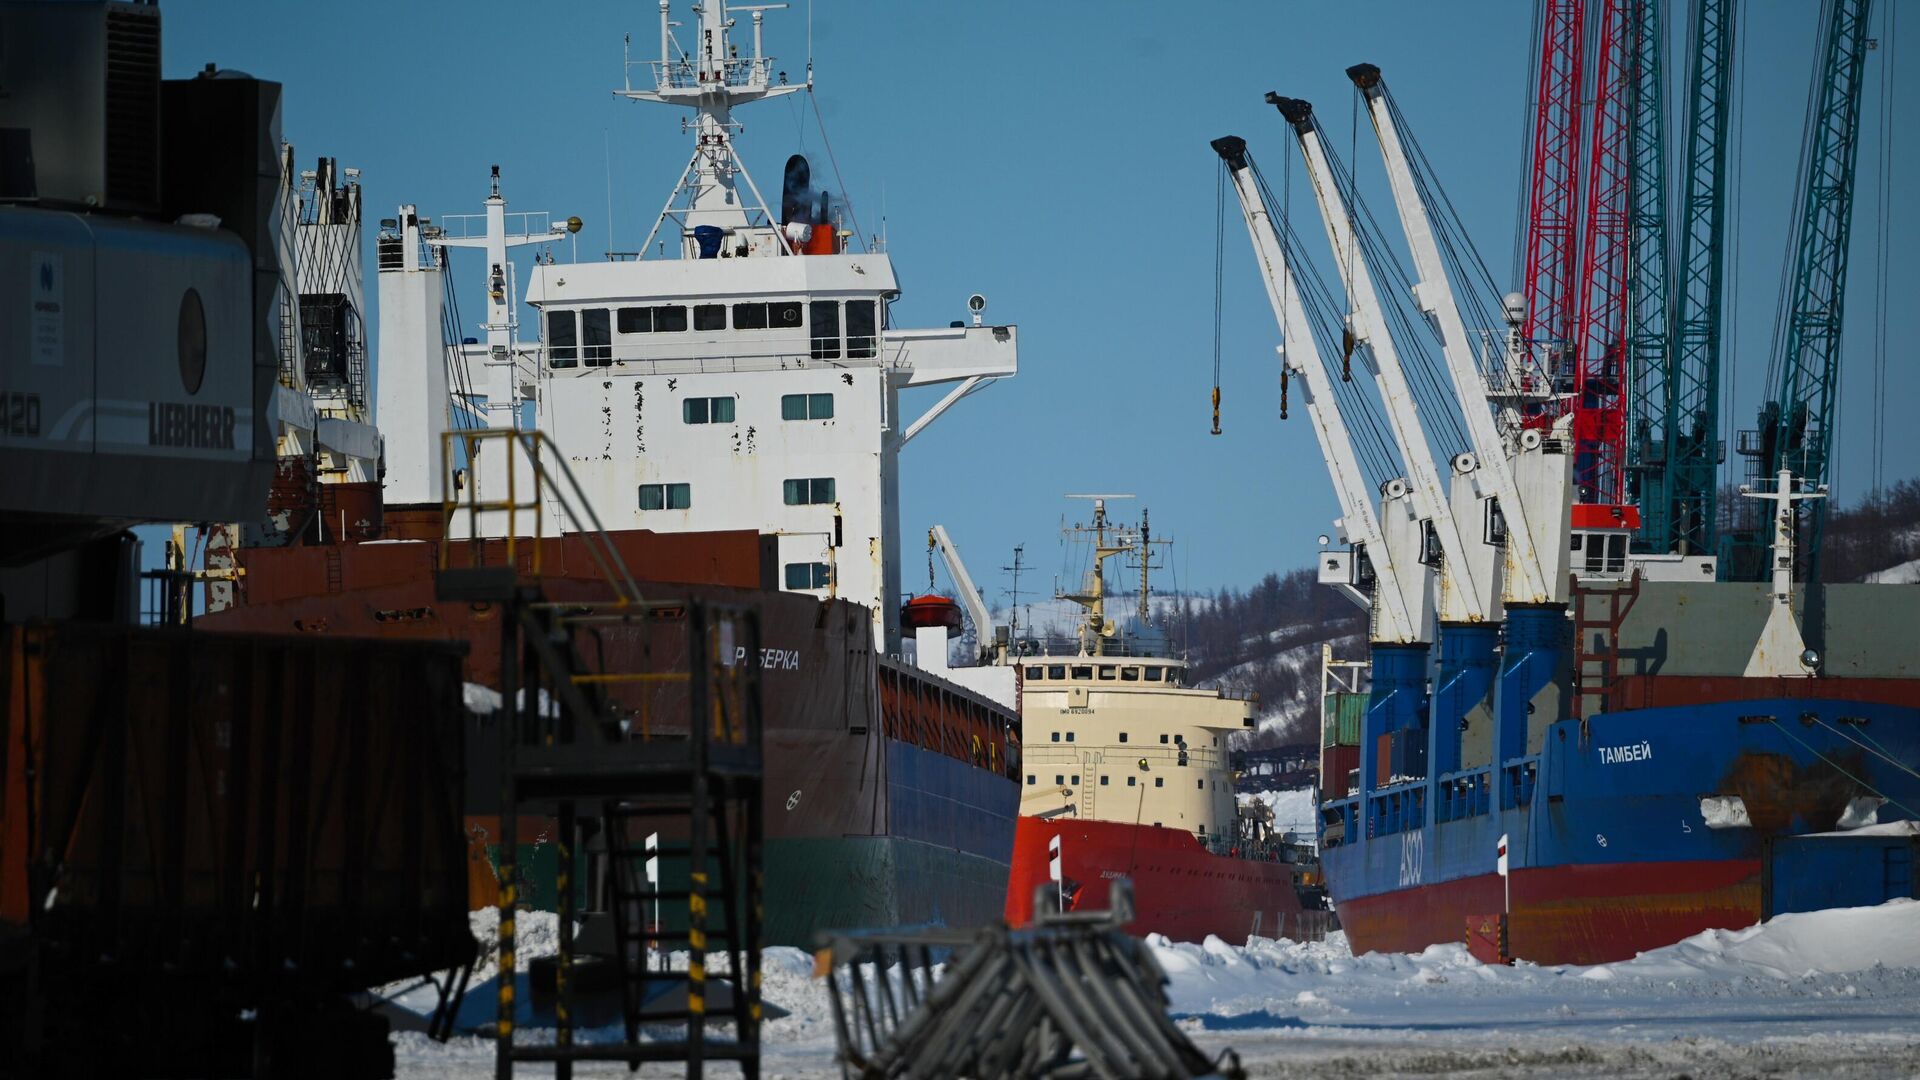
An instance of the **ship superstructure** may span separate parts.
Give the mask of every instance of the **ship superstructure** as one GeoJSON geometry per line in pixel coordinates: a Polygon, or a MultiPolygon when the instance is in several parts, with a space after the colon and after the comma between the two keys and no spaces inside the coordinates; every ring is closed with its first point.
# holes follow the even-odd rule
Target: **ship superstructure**
{"type": "MultiPolygon", "coordinates": [[[[661,60],[628,64],[642,79],[615,92],[622,98],[692,110],[693,155],[641,251],[587,263],[555,259],[567,226],[508,212],[496,173],[484,218],[425,221],[407,206],[383,236],[382,319],[407,370],[389,390],[383,372],[381,423],[392,435],[389,502],[434,503],[445,493],[437,468],[439,436],[463,410],[493,427],[535,425],[555,436],[602,527],[671,533],[747,529],[777,536],[779,588],[862,603],[874,613],[876,639],[899,651],[898,468],[901,449],[961,398],[989,381],[1017,373],[1017,333],[1012,325],[986,325],[976,309],[970,323],[931,329],[896,329],[888,313],[901,291],[889,254],[853,232],[844,196],[817,189],[805,158],[789,159],[769,204],[738,152],[735,107],[810,89],[812,81],[791,84],[761,50],[762,6],[751,10],[754,51],[742,57],[728,4],[700,4],[688,45],[661,8],[661,60]],[[434,252],[462,245],[482,250],[488,298],[484,337],[453,347],[453,363],[442,365],[436,284],[406,277],[447,273],[434,252]],[[902,413],[902,390],[950,384],[950,392],[918,415],[902,413]],[[520,244],[542,244],[544,253],[518,272],[507,252],[520,244]],[[537,312],[537,332],[523,336],[515,314],[521,298],[537,312]]],[[[507,481],[483,455],[460,481],[498,489],[507,481]]],[[[548,533],[583,528],[555,508],[548,533]]]]}

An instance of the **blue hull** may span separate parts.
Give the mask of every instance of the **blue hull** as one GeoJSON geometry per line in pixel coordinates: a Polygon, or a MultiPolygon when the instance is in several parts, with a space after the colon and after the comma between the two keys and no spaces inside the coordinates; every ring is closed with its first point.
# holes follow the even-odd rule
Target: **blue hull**
{"type": "Polygon", "coordinates": [[[1624,957],[1715,925],[1746,925],[1764,916],[1764,863],[1776,838],[1835,830],[1844,814],[1877,804],[1878,821],[1914,820],[1920,803],[1920,777],[1909,771],[1920,758],[1920,708],[1825,698],[1776,698],[1625,711],[1552,724],[1539,754],[1508,759],[1502,767],[1465,770],[1326,802],[1322,859],[1327,881],[1356,951],[1417,949],[1436,942],[1461,940],[1467,918],[1500,913],[1509,902],[1495,867],[1499,838],[1507,836],[1512,870],[1513,953],[1544,962],[1593,962],[1624,957]],[[1748,824],[1739,824],[1731,800],[1737,797],[1748,824]]]}

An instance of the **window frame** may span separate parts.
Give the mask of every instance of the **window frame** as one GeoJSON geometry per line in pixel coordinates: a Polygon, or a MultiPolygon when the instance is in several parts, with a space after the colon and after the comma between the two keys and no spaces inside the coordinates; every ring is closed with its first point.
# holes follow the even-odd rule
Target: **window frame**
{"type": "Polygon", "coordinates": [[[613,334],[611,309],[603,307],[580,309],[579,334],[580,354],[583,365],[587,367],[607,367],[612,365],[612,348],[613,334]]]}
{"type": "Polygon", "coordinates": [[[549,367],[554,369],[573,368],[579,365],[579,337],[577,308],[544,310],[543,329],[548,357],[549,367]],[[566,333],[562,336],[558,331],[563,324],[566,333]]]}

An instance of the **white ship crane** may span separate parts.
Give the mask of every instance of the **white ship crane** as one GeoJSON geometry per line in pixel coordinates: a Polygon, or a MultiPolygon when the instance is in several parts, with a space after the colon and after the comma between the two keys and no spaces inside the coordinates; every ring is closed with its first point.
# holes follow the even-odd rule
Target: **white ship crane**
{"type": "Polygon", "coordinates": [[[1263,283],[1285,340],[1278,348],[1283,364],[1304,378],[1309,419],[1325,460],[1343,516],[1341,523],[1349,541],[1359,547],[1374,570],[1377,590],[1373,605],[1373,636],[1376,641],[1408,643],[1424,640],[1419,614],[1426,600],[1422,578],[1399,565],[1387,542],[1371,502],[1371,493],[1335,398],[1330,374],[1309,329],[1311,325],[1293,278],[1283,242],[1273,224],[1256,183],[1243,138],[1228,135],[1211,143],[1228,168],[1260,265],[1263,283]]]}
{"type": "Polygon", "coordinates": [[[1409,385],[1364,253],[1360,251],[1346,194],[1339,189],[1309,103],[1269,93],[1267,100],[1278,107],[1295,133],[1343,283],[1353,305],[1348,324],[1357,346],[1364,349],[1385,406],[1389,427],[1406,467],[1410,498],[1416,517],[1431,524],[1443,554],[1440,572],[1439,614],[1442,622],[1477,623],[1488,620],[1492,602],[1491,567],[1483,564],[1477,567],[1450,506],[1448,492],[1442,484],[1412,390],[1409,385]]]}
{"type": "Polygon", "coordinates": [[[1446,366],[1462,408],[1475,459],[1471,472],[1479,478],[1482,489],[1494,502],[1505,524],[1506,565],[1503,577],[1504,598],[1507,603],[1544,604],[1564,599],[1564,573],[1544,554],[1548,549],[1558,553],[1565,543],[1556,536],[1540,532],[1545,520],[1536,521],[1519,493],[1512,462],[1489,409],[1484,404],[1488,396],[1445,266],[1378,68],[1371,65],[1357,65],[1348,72],[1362,92],[1385,160],[1395,204],[1413,255],[1418,281],[1413,293],[1417,306],[1433,321],[1441,339],[1446,366]]]}
{"type": "Polygon", "coordinates": [[[994,628],[988,608],[973,581],[944,525],[936,524],[929,531],[929,543],[937,549],[947,568],[959,600],[973,623],[980,653],[984,656],[993,650],[994,628]]]}

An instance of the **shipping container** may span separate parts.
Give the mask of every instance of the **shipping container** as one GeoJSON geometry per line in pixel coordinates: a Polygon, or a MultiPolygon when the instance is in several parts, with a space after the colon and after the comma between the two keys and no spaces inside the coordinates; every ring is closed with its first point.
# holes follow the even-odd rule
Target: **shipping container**
{"type": "Polygon", "coordinates": [[[1351,785],[1350,774],[1357,770],[1359,762],[1359,746],[1335,746],[1323,749],[1321,756],[1321,798],[1325,800],[1345,797],[1351,785]]]}
{"type": "Polygon", "coordinates": [[[1360,740],[1362,725],[1368,707],[1369,695],[1361,693],[1334,693],[1325,697],[1323,708],[1322,747],[1357,746],[1360,740]]]}
{"type": "Polygon", "coordinates": [[[1782,913],[1877,905],[1896,898],[1920,899],[1920,836],[1910,831],[1912,822],[1901,822],[1851,833],[1776,837],[1769,840],[1762,886],[1762,904],[1767,918],[1782,913]]]}

